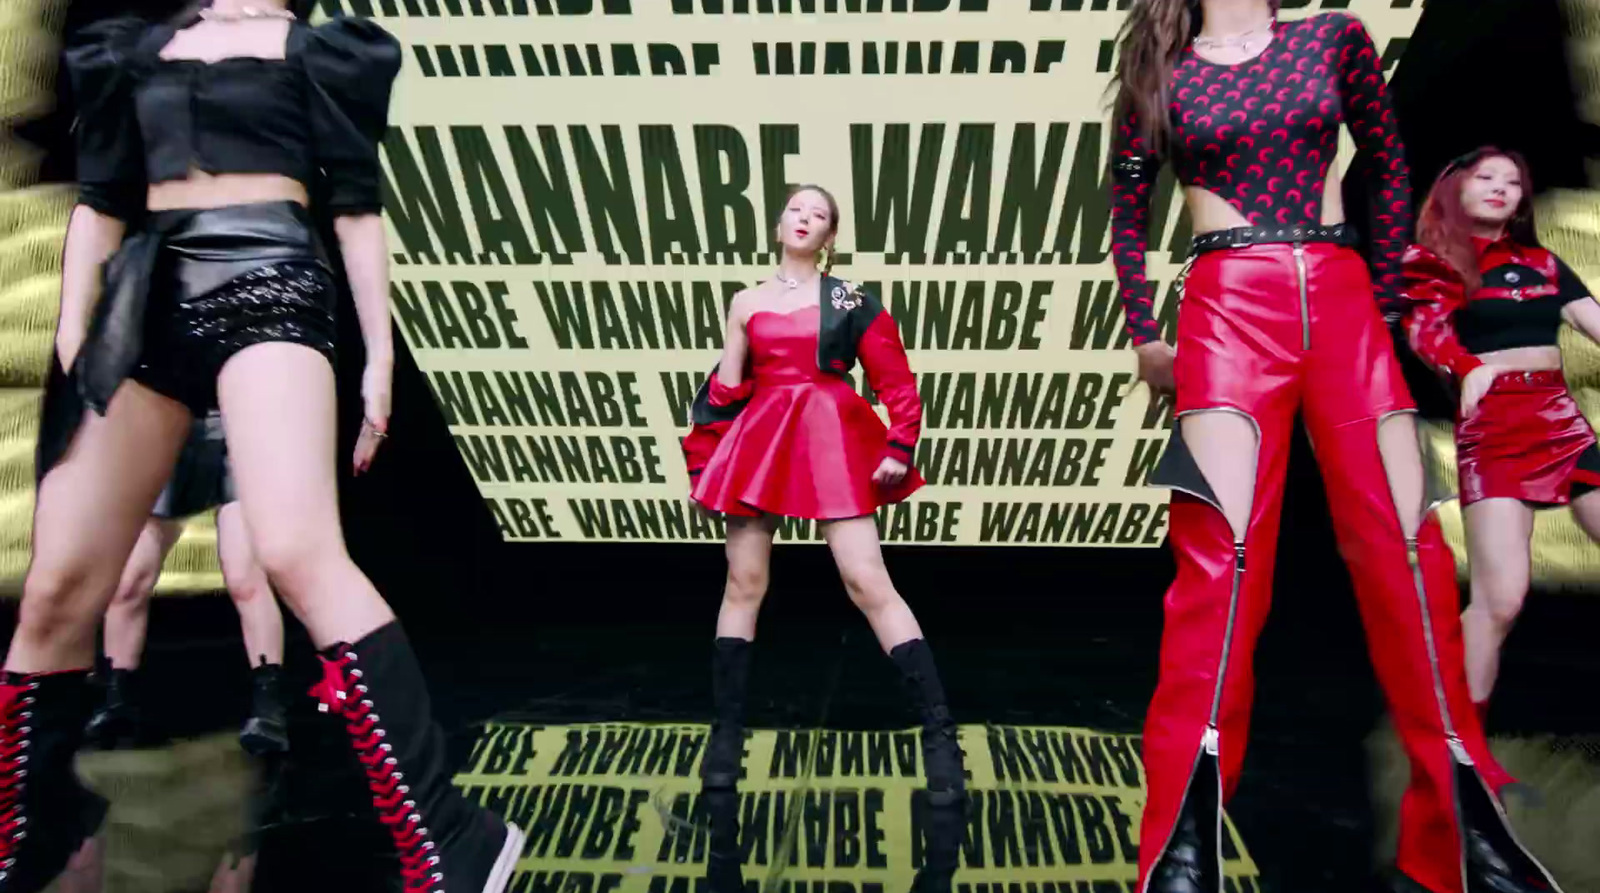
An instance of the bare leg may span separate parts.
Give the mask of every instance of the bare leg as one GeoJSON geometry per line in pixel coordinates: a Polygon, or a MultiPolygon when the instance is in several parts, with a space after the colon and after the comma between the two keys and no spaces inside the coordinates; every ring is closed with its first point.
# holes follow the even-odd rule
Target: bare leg
{"type": "Polygon", "coordinates": [[[1515,499],[1497,498],[1478,501],[1465,508],[1464,519],[1470,567],[1470,601],[1461,618],[1467,680],[1472,701],[1480,704],[1488,700],[1498,675],[1501,648],[1522,607],[1530,580],[1530,546],[1534,517],[1532,509],[1515,499]]]}
{"type": "Polygon", "coordinates": [[[392,611],[347,554],[338,515],[335,467],[335,382],[330,362],[311,348],[287,342],[267,342],[246,347],[225,362],[217,383],[232,473],[254,553],[273,588],[302,620],[319,652],[321,678],[311,691],[320,709],[337,717],[347,745],[363,764],[371,804],[390,837],[404,887],[500,890],[509,878],[524,841],[522,833],[483,808],[471,803],[452,785],[444,731],[433,718],[427,685],[409,642],[392,611]]]}
{"type": "Polygon", "coordinates": [[[90,666],[93,660],[95,632],[149,513],[172,470],[191,418],[185,407],[130,380],[114,396],[104,417],[88,412],[66,456],[43,478],[34,517],[32,558],[25,582],[21,609],[4,667],[11,672],[52,672],[90,666]]]}
{"type": "Polygon", "coordinates": [[[146,639],[150,598],[159,577],[162,564],[181,532],[181,522],[152,516],[144,526],[124,568],[111,602],[105,613],[103,638],[106,657],[114,668],[133,670],[140,665],[146,639]]]}
{"type": "Polygon", "coordinates": [[[283,660],[283,623],[282,614],[265,573],[255,558],[247,529],[237,501],[220,507],[217,518],[218,554],[227,588],[238,612],[247,659],[252,667],[262,663],[281,664],[283,660]]]}
{"type": "Polygon", "coordinates": [[[922,632],[911,609],[895,588],[883,560],[876,524],[872,516],[827,522],[823,526],[823,532],[851,600],[863,613],[876,635],[882,650],[888,652],[901,643],[922,637],[922,632]]]}
{"type": "Polygon", "coordinates": [[[1236,540],[1243,540],[1249,524],[1257,476],[1258,435],[1255,423],[1243,414],[1228,410],[1201,410],[1184,415],[1180,420],[1185,444],[1219,502],[1236,540]]]}
{"type": "Polygon", "coordinates": [[[776,520],[769,517],[753,518],[729,517],[726,522],[727,538],[725,550],[728,564],[727,580],[718,617],[716,634],[720,638],[754,639],[760,608],[768,586],[770,559],[776,520]]]}
{"type": "Polygon", "coordinates": [[[229,454],[243,517],[256,558],[272,585],[301,620],[319,649],[340,642],[354,642],[395,619],[391,610],[347,553],[338,514],[335,470],[336,426],[333,370],[325,358],[307,347],[279,341],[250,346],[229,359],[219,376],[218,388],[229,454]]]}
{"type": "Polygon", "coordinates": [[[1572,500],[1571,507],[1575,521],[1593,541],[1600,544],[1600,490],[1591,490],[1572,500]]]}
{"type": "Polygon", "coordinates": [[[946,805],[964,796],[965,771],[956,728],[932,652],[912,611],[893,585],[883,560],[875,519],[869,516],[828,522],[822,528],[851,601],[861,610],[874,631],[880,646],[899,671],[907,696],[920,719],[925,778],[931,804],[946,805]]]}
{"type": "Polygon", "coordinates": [[[104,417],[87,412],[66,454],[41,482],[34,515],[32,560],[23,587],[23,600],[4,667],[10,674],[0,684],[0,702],[6,703],[3,732],[12,743],[21,740],[28,746],[26,770],[20,760],[7,760],[0,784],[20,795],[9,802],[9,820],[19,827],[26,820],[29,838],[9,854],[17,863],[36,858],[49,872],[63,849],[73,850],[56,881],[68,893],[92,890],[99,882],[104,852],[95,838],[106,803],[80,786],[71,764],[82,739],[85,717],[81,712],[97,629],[139,534],[173,465],[189,426],[186,408],[130,381],[115,394],[104,417]]]}

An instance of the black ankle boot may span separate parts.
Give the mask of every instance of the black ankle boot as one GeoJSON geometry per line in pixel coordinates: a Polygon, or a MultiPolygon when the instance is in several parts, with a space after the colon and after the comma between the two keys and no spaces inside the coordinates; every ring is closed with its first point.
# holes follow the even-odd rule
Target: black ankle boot
{"type": "Polygon", "coordinates": [[[743,752],[743,722],[750,655],[752,641],[730,637],[718,637],[714,644],[712,681],[714,710],[714,717],[701,770],[703,785],[708,788],[723,789],[735,787],[741,775],[743,752]]]}
{"type": "Polygon", "coordinates": [[[930,803],[936,806],[947,805],[961,799],[965,791],[963,755],[958,743],[957,730],[950,713],[929,646],[920,638],[896,645],[890,652],[890,657],[901,672],[905,686],[922,722],[922,745],[930,803]]]}
{"type": "Polygon", "coordinates": [[[402,889],[411,893],[501,893],[509,881],[525,840],[522,832],[493,813],[467,801],[452,783],[443,731],[432,718],[427,688],[407,639],[398,622],[390,622],[354,644],[338,644],[321,652],[322,678],[311,690],[322,711],[337,714],[365,774],[374,807],[390,834],[401,865],[402,889]]]}
{"type": "Polygon", "coordinates": [[[85,842],[97,834],[107,812],[107,801],[81,786],[72,763],[82,741],[91,696],[87,669],[55,674],[0,674],[0,893],[35,893],[51,883],[85,842]]]}
{"type": "Polygon", "coordinates": [[[126,749],[139,746],[144,733],[141,711],[139,707],[139,677],[137,669],[116,669],[107,664],[97,673],[103,685],[103,698],[85,727],[85,737],[90,746],[104,750],[126,749]]]}
{"type": "Polygon", "coordinates": [[[1221,890],[1220,879],[1211,880],[1207,878],[1207,850],[1192,809],[1186,808],[1181,815],[1163,855],[1151,871],[1147,887],[1148,893],[1217,893],[1221,890]]]}
{"type": "Polygon", "coordinates": [[[289,745],[287,733],[287,713],[282,690],[282,664],[268,664],[263,657],[262,663],[251,670],[252,708],[240,734],[241,747],[249,754],[257,756],[286,752],[289,745]]]}

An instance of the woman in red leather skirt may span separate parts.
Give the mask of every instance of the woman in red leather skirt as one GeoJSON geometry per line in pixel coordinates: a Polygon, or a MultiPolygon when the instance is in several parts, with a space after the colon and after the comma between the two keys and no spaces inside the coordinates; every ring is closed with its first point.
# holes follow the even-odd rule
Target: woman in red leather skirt
{"type": "Polygon", "coordinates": [[[1554,889],[1546,872],[1510,837],[1494,793],[1508,780],[1490,755],[1463,679],[1455,566],[1427,504],[1412,405],[1394,355],[1384,314],[1398,318],[1400,262],[1411,224],[1408,175],[1377,52],[1360,20],[1338,11],[1280,23],[1270,0],[1136,0],[1125,24],[1118,77],[1113,165],[1113,250],[1141,379],[1157,391],[1175,390],[1177,426],[1151,483],[1173,489],[1169,528],[1178,574],[1166,596],[1159,682],[1147,715],[1142,747],[1149,791],[1140,834],[1140,892],[1221,891],[1220,816],[1242,770],[1253,689],[1252,651],[1268,611],[1291,424],[1300,412],[1319,456],[1339,546],[1352,575],[1372,659],[1413,771],[1402,804],[1395,884],[1411,889],[1458,893],[1485,883],[1502,892],[1554,889]],[[1159,170],[1169,161],[1174,168],[1196,231],[1173,348],[1162,342],[1145,265],[1151,199],[1159,170]],[[1344,216],[1334,162],[1342,125],[1366,159],[1371,187],[1370,258],[1364,263],[1344,216]]]}
{"type": "Polygon", "coordinates": [[[1419,357],[1459,386],[1460,398],[1456,429],[1459,486],[1471,572],[1471,600],[1462,617],[1467,677],[1472,696],[1484,714],[1498,671],[1500,648],[1521,608],[1530,580],[1530,546],[1534,509],[1570,505],[1576,522],[1593,539],[1600,542],[1600,453],[1595,436],[1566,387],[1557,336],[1562,321],[1600,342],[1600,308],[1576,274],[1536,238],[1527,165],[1518,154],[1485,146],[1451,163],[1440,175],[1421,210],[1417,242],[1405,255],[1405,293],[1410,302],[1407,335],[1419,357]]]}
{"type": "Polygon", "coordinates": [[[777,516],[819,520],[849,595],[866,616],[882,646],[899,669],[921,717],[926,781],[934,802],[953,802],[964,793],[964,771],[956,733],[929,647],[910,608],[896,590],[884,565],[874,515],[880,506],[904,500],[924,483],[912,466],[922,409],[896,324],[874,295],[831,275],[819,256],[831,256],[838,225],[837,203],[825,189],[805,185],[791,194],[776,229],[782,253],[777,275],[733,298],[722,358],[697,395],[692,412],[694,427],[684,444],[695,503],[726,516],[728,573],[718,619],[713,661],[714,724],[701,775],[709,788],[734,786],[742,758],[742,720],[750,651],[767,578],[777,516]],[[888,430],[846,376],[858,358],[875,393],[888,408],[892,423],[888,430]]]}

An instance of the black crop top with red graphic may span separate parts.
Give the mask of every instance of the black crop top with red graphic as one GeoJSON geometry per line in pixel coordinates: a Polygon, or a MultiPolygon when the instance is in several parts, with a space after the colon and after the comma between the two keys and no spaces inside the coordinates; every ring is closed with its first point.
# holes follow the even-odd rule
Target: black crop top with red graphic
{"type": "MultiPolygon", "coordinates": [[[[1232,66],[1203,61],[1190,46],[1184,49],[1170,81],[1170,142],[1167,151],[1180,184],[1204,188],[1224,199],[1254,226],[1320,226],[1325,182],[1338,148],[1339,124],[1347,125],[1358,150],[1368,158],[1370,189],[1369,263],[1377,300],[1387,313],[1399,311],[1400,262],[1412,228],[1409,175],[1377,52],[1361,21],[1345,13],[1325,13],[1274,25],[1274,40],[1258,57],[1232,66]]],[[[1149,207],[1156,177],[1164,160],[1142,136],[1139,122],[1132,113],[1116,123],[1113,148],[1113,252],[1131,339],[1136,346],[1158,338],[1151,286],[1145,276],[1149,207]]]]}
{"type": "Polygon", "coordinates": [[[1482,282],[1469,296],[1459,273],[1438,255],[1423,246],[1412,246],[1404,257],[1404,294],[1408,303],[1407,336],[1417,354],[1434,369],[1454,375],[1458,380],[1482,363],[1477,355],[1506,349],[1557,345],[1563,307],[1591,295],[1587,285],[1556,255],[1547,249],[1522,245],[1507,237],[1496,241],[1474,239],[1482,282]]]}

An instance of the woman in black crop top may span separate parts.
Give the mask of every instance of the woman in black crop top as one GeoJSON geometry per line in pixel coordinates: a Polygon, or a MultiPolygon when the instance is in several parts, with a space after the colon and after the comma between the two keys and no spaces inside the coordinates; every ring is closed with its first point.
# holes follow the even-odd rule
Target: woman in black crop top
{"type": "Polygon", "coordinates": [[[159,26],[131,17],[104,20],[69,37],[63,60],[76,110],[80,196],[66,231],[56,358],[41,422],[32,560],[0,687],[0,891],[40,889],[56,875],[98,826],[106,805],[76,782],[71,759],[82,737],[95,629],[141,527],[174,467],[193,418],[220,407],[240,508],[262,568],[320,648],[322,678],[312,690],[321,710],[335,714],[365,769],[375,809],[391,835],[406,891],[501,891],[520,853],[522,834],[452,788],[442,732],[432,718],[420,670],[394,614],[345,551],[335,490],[334,273],[307,206],[330,214],[366,343],[365,421],[354,455],[358,472],[370,461],[388,423],[391,355],[378,145],[386,130],[391,85],[402,63],[399,42],[369,20],[339,18],[313,28],[278,0],[202,0],[189,15],[159,26]]]}
{"type": "Polygon", "coordinates": [[[1462,893],[1471,874],[1509,891],[1545,880],[1545,872],[1517,847],[1468,847],[1472,833],[1502,821],[1487,799],[1509,779],[1488,752],[1462,673],[1454,560],[1424,502],[1424,477],[1410,397],[1404,386],[1384,317],[1398,319],[1400,262],[1411,224],[1408,173],[1377,50],[1359,19],[1334,11],[1281,23],[1270,0],[1135,0],[1123,31],[1113,138],[1112,249],[1141,378],[1155,391],[1175,392],[1176,427],[1151,484],[1173,489],[1168,525],[1178,573],[1166,597],[1159,683],[1147,715],[1143,743],[1149,790],[1140,838],[1140,891],[1216,891],[1221,883],[1219,813],[1242,771],[1252,696],[1252,651],[1268,612],[1291,427],[1301,413],[1322,464],[1334,524],[1365,621],[1368,649],[1413,769],[1397,852],[1398,872],[1436,893],[1462,893]],[[1170,162],[1196,231],[1172,348],[1162,342],[1153,286],[1145,277],[1149,213],[1158,174],[1170,162]],[[1367,260],[1355,251],[1356,233],[1345,224],[1334,164],[1341,128],[1352,136],[1370,188],[1367,260]],[[1461,772],[1485,779],[1482,791],[1456,795],[1461,772]]]}
{"type": "Polygon", "coordinates": [[[1570,505],[1579,527],[1600,543],[1600,446],[1566,386],[1557,336],[1562,321],[1600,342],[1600,307],[1582,281],[1557,255],[1539,245],[1534,225],[1531,186],[1525,161],[1516,153],[1484,146],[1448,164],[1430,191],[1419,218],[1418,241],[1405,255],[1405,293],[1410,302],[1406,331],[1415,350],[1430,366],[1458,383],[1461,395],[1456,430],[1459,489],[1471,569],[1471,600],[1462,618],[1467,675],[1474,699],[1484,713],[1498,670],[1499,650],[1521,608],[1530,581],[1530,544],[1534,508],[1570,505]]]}

